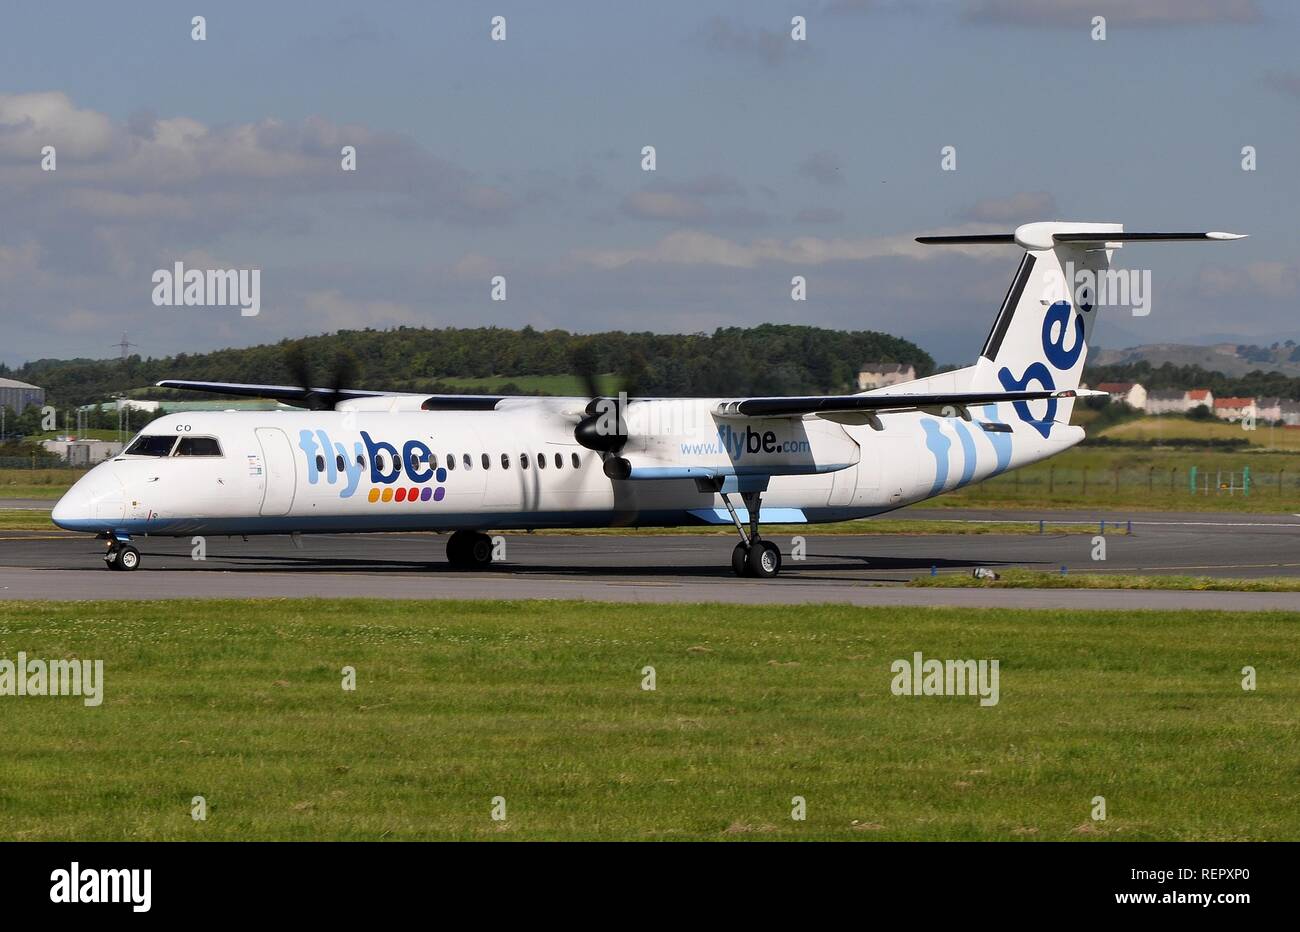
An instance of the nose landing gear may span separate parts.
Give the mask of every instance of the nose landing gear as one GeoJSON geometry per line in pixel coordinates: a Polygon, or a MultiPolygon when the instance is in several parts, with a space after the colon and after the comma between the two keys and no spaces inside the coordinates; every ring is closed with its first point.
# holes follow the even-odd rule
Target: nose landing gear
{"type": "Polygon", "coordinates": [[[139,567],[141,560],[141,556],[139,550],[129,543],[110,537],[104,557],[107,569],[122,571],[133,571],[139,567]]]}
{"type": "Polygon", "coordinates": [[[782,562],[780,549],[771,542],[760,539],[758,529],[761,500],[761,492],[745,492],[740,494],[750,517],[750,526],[747,532],[730,500],[729,492],[719,492],[741,537],[741,542],[734,548],[731,561],[733,570],[738,576],[751,576],[761,578],[773,578],[779,574],[782,562]]]}

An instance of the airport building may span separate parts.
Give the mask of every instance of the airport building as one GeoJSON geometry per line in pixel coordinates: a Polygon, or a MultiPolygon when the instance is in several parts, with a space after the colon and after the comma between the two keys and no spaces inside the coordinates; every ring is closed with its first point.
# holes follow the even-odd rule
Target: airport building
{"type": "Polygon", "coordinates": [[[17,414],[21,414],[26,407],[33,406],[41,407],[45,402],[44,389],[24,382],[7,378],[0,378],[0,406],[7,406],[17,414]]]}

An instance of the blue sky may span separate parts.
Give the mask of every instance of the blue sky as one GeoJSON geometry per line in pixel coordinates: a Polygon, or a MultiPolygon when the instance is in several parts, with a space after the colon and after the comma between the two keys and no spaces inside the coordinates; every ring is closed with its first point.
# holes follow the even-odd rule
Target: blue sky
{"type": "Polygon", "coordinates": [[[940,254],[906,246],[913,235],[949,229],[1003,229],[1038,218],[1117,221],[1134,230],[1223,229],[1253,234],[1238,244],[1125,247],[1123,264],[1152,270],[1155,293],[1151,317],[1102,319],[1097,343],[1294,339],[1297,335],[1300,78],[1296,6],[1264,0],[979,0],[926,3],[851,1],[627,4],[536,2],[239,4],[24,4],[7,10],[0,43],[0,310],[7,329],[0,360],[108,355],[124,330],[145,356],[202,350],[354,327],[496,325],[689,332],[778,320],[893,332],[915,340],[946,363],[973,358],[1017,262],[1015,250],[940,254]],[[228,308],[155,308],[150,301],[152,272],[180,260],[190,266],[262,269],[262,313],[249,319],[228,308]],[[339,171],[342,144],[358,147],[358,172],[339,171]],[[40,147],[56,144],[58,171],[40,171],[40,147]],[[506,16],[507,41],[489,41],[490,16],[506,16]],[[957,172],[940,172],[940,147],[957,147],[957,172]],[[791,276],[808,278],[808,301],[790,301],[791,276]],[[505,275],[509,300],[490,301],[489,279],[505,275]],[[790,41],[791,16],[807,17],[808,41],[790,41]],[[658,171],[640,171],[641,146],[657,147],[658,171]],[[207,16],[207,41],[191,41],[191,15],[207,16]],[[1241,146],[1257,147],[1258,171],[1241,171],[1241,146]],[[1107,16],[1107,40],[1089,38],[1095,14],[1107,16]]]}

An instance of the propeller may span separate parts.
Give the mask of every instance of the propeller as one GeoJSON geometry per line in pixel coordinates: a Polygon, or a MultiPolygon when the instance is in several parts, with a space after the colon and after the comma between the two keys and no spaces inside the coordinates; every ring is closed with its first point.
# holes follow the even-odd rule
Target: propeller
{"type": "Polygon", "coordinates": [[[574,370],[582,381],[589,401],[574,430],[575,440],[584,447],[600,453],[604,461],[604,472],[612,479],[626,479],[630,473],[631,463],[619,455],[629,439],[625,415],[630,396],[635,393],[634,385],[644,377],[646,366],[644,358],[636,352],[629,361],[628,374],[622,381],[624,386],[616,398],[601,393],[597,379],[599,353],[594,343],[588,341],[580,345],[573,353],[571,359],[574,370]]]}
{"type": "Polygon", "coordinates": [[[350,353],[340,352],[336,357],[329,387],[314,387],[311,369],[302,344],[294,344],[284,354],[284,365],[301,388],[300,399],[303,407],[313,410],[330,410],[347,397],[341,391],[350,384],[354,384],[357,368],[355,359],[350,353]]]}

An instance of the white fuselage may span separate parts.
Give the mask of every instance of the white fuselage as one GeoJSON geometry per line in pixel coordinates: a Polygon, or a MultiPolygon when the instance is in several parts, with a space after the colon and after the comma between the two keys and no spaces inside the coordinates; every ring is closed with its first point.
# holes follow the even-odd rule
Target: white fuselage
{"type": "Polygon", "coordinates": [[[191,413],[165,416],[148,425],[142,435],[217,439],[220,455],[166,455],[121,455],[92,469],[58,502],[52,518],[60,527],[119,536],[262,533],[684,525],[730,523],[722,498],[698,480],[767,476],[761,511],[763,522],[825,522],[879,514],[1050,456],[1082,440],[1082,429],[1057,424],[1048,440],[996,404],[973,409],[971,421],[916,412],[888,414],[879,427],[848,426],[819,418],[724,418],[714,415],[717,398],[636,402],[628,413],[630,439],[620,454],[632,464],[632,478],[612,481],[602,470],[602,456],[576,443],[572,425],[585,400],[510,398],[491,411],[413,410],[398,403],[341,405],[341,410],[191,413]]]}

